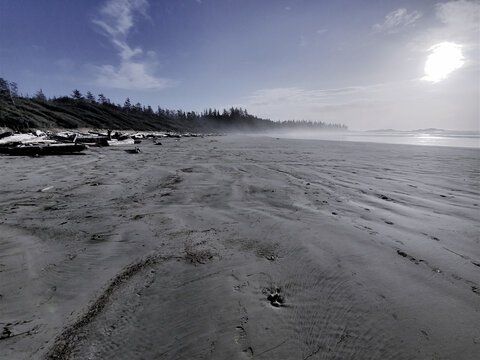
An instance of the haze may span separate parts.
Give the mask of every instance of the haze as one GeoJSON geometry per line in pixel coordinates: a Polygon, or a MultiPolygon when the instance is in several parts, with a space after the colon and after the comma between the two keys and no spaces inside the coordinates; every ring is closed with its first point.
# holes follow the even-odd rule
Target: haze
{"type": "Polygon", "coordinates": [[[107,94],[113,101],[123,104],[126,97],[146,105],[201,111],[209,107],[241,106],[256,115],[274,120],[302,119],[346,124],[352,130],[391,128],[402,130],[433,127],[457,130],[479,130],[479,1],[334,1],[305,1],[205,0],[159,1],[146,0],[70,1],[2,0],[0,4],[0,76],[18,83],[20,92],[32,94],[41,88],[48,97],[70,94],[75,89],[107,94]]]}

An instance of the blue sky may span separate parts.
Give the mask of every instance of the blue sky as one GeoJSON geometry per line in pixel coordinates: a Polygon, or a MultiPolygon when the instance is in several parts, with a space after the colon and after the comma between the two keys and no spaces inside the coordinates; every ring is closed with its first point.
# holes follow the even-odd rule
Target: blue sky
{"type": "Polygon", "coordinates": [[[252,113],[275,120],[302,119],[344,123],[353,129],[393,128],[406,129],[433,127],[464,130],[479,130],[479,1],[372,1],[352,0],[326,1],[316,0],[79,0],[0,0],[0,76],[18,83],[20,92],[33,94],[41,88],[48,97],[69,94],[76,88],[83,92],[103,93],[115,102],[123,104],[127,95],[133,102],[176,109],[197,110],[212,107],[243,106],[252,113]],[[426,80],[425,63],[438,44],[446,44],[433,60],[441,68],[450,71],[442,80],[426,80]],[[461,52],[455,66],[447,62],[456,49],[461,52]]]}

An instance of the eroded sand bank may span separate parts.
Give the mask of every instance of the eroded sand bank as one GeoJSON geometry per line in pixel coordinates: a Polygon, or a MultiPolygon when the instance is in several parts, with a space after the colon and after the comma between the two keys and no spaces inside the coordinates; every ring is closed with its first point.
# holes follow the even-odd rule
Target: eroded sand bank
{"type": "Polygon", "coordinates": [[[0,203],[0,326],[13,335],[0,341],[0,357],[7,359],[28,359],[32,358],[119,359],[246,359],[477,359],[480,353],[479,150],[226,136],[163,141],[163,147],[143,142],[140,154],[128,154],[120,148],[93,148],[84,156],[32,158],[1,157],[0,203]],[[280,294],[279,308],[267,299],[271,292],[280,294]]]}

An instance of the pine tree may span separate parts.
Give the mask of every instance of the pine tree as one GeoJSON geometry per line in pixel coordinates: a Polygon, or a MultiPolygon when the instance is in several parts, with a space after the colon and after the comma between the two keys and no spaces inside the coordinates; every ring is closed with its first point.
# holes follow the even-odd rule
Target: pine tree
{"type": "Polygon", "coordinates": [[[129,98],[130,97],[127,97],[123,106],[123,109],[127,111],[130,111],[131,109],[131,102],[129,98]]]}
{"type": "Polygon", "coordinates": [[[73,90],[72,97],[74,100],[79,101],[84,100],[84,97],[83,96],[78,89],[74,89],[76,90],[73,90]]]}
{"type": "Polygon", "coordinates": [[[103,96],[105,95],[101,93],[99,94],[98,95],[98,99],[101,104],[103,104],[107,103],[107,100],[105,96],[103,96]]]}
{"type": "Polygon", "coordinates": [[[87,91],[87,93],[86,98],[89,103],[96,103],[96,100],[94,95],[89,91],[87,91]]]}
{"type": "MultiPolygon", "coordinates": [[[[0,95],[9,97],[13,105],[15,106],[15,103],[12,94],[9,82],[2,78],[0,78],[0,95]]],[[[16,87],[16,83],[14,83],[15,85],[16,87]]]]}
{"type": "Polygon", "coordinates": [[[0,95],[8,95],[9,90],[9,86],[7,81],[4,79],[0,77],[0,95]]]}
{"type": "Polygon", "coordinates": [[[18,96],[18,84],[15,82],[10,82],[9,85],[10,92],[12,96],[18,96]]]}
{"type": "Polygon", "coordinates": [[[44,102],[48,100],[47,99],[42,90],[41,88],[35,95],[34,99],[38,101],[44,102]]]}

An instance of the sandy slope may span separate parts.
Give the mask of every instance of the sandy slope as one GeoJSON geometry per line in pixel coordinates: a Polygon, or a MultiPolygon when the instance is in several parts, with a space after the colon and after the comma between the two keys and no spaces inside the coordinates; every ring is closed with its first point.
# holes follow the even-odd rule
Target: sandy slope
{"type": "Polygon", "coordinates": [[[227,136],[214,138],[167,140],[162,147],[144,142],[141,154],[128,154],[120,148],[92,148],[86,156],[30,158],[1,157],[0,200],[0,325],[16,336],[0,340],[0,358],[19,359],[50,357],[85,359],[180,359],[268,359],[475,359],[480,357],[480,325],[479,150],[356,143],[348,143],[227,136]],[[279,307],[273,307],[267,296],[277,290],[285,302],[279,307]]]}

